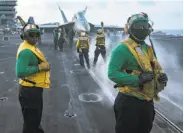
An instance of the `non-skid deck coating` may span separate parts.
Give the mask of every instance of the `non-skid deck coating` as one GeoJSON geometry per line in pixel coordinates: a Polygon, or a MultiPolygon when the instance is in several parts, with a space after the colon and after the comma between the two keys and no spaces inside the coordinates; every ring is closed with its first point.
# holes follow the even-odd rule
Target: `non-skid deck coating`
{"type": "MultiPolygon", "coordinates": [[[[44,104],[42,122],[42,126],[46,133],[115,133],[114,126],[115,128],[115,121],[114,117],[113,106],[108,97],[104,93],[100,87],[92,77],[87,69],[82,69],[78,63],[78,59],[72,50],[65,48],[63,52],[54,51],[53,41],[45,38],[44,45],[40,45],[40,47],[44,52],[52,66],[51,75],[51,89],[44,89],[44,104]],[[92,101],[87,103],[85,100],[92,101]]],[[[21,109],[18,100],[18,86],[17,79],[15,76],[15,57],[18,46],[17,44],[22,41],[18,38],[13,38],[9,43],[0,45],[0,133],[21,133],[23,120],[22,121],[21,109]]],[[[151,133],[174,133],[166,123],[160,118],[156,116],[153,128],[151,133]]]]}

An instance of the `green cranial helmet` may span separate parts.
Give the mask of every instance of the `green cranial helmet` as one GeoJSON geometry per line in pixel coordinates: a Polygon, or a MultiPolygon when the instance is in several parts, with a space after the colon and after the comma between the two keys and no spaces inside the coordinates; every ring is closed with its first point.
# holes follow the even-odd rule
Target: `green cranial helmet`
{"type": "Polygon", "coordinates": [[[127,24],[126,25],[128,33],[132,36],[137,40],[140,41],[144,41],[149,34],[150,36],[150,34],[153,30],[152,25],[153,27],[153,24],[151,20],[149,19],[147,14],[145,13],[138,13],[140,14],[135,14],[128,18],[127,24]]]}
{"type": "Polygon", "coordinates": [[[40,34],[40,30],[39,27],[35,24],[27,24],[24,28],[24,32],[39,32],[40,34]]]}
{"type": "Polygon", "coordinates": [[[32,44],[36,44],[38,41],[40,37],[40,32],[41,34],[39,27],[37,25],[33,24],[28,24],[24,27],[23,31],[24,29],[24,39],[28,41],[28,42],[32,44]]]}

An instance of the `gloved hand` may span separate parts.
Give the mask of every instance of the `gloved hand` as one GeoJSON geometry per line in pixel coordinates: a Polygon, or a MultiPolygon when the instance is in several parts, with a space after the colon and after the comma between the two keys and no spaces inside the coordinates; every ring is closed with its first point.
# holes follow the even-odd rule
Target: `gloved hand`
{"type": "Polygon", "coordinates": [[[98,46],[95,47],[99,50],[102,49],[98,46]]]}
{"type": "Polygon", "coordinates": [[[42,62],[38,65],[39,71],[49,71],[51,67],[50,64],[49,64],[46,62],[42,62]]]}
{"type": "Polygon", "coordinates": [[[160,83],[164,83],[166,86],[166,82],[167,84],[168,79],[167,75],[165,73],[161,73],[158,78],[158,80],[160,83]]]}
{"type": "Polygon", "coordinates": [[[79,53],[82,53],[82,49],[80,47],[79,49],[79,53]]]}
{"type": "Polygon", "coordinates": [[[139,75],[139,79],[140,85],[142,85],[148,82],[153,80],[154,78],[154,73],[150,71],[145,71],[147,72],[143,72],[139,75]]]}
{"type": "Polygon", "coordinates": [[[101,24],[102,28],[104,25],[104,23],[102,21],[101,24]]]}

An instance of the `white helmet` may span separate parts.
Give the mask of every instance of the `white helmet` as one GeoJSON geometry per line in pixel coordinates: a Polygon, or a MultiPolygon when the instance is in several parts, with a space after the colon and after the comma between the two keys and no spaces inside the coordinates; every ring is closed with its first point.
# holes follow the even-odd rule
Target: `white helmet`
{"type": "Polygon", "coordinates": [[[102,34],[102,29],[98,29],[97,32],[98,34],[102,34]]]}
{"type": "Polygon", "coordinates": [[[85,36],[87,34],[85,32],[81,32],[80,34],[81,36],[85,36]]]}

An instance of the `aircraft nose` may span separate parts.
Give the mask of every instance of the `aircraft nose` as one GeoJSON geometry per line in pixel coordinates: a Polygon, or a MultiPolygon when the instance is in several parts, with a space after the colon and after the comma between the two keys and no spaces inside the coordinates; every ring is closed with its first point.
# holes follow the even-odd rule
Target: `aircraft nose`
{"type": "Polygon", "coordinates": [[[90,31],[90,27],[88,23],[84,21],[80,23],[79,27],[81,31],[89,32],[90,31]]]}
{"type": "Polygon", "coordinates": [[[90,27],[88,23],[87,22],[83,22],[83,25],[86,32],[89,32],[90,31],[90,27]]]}

